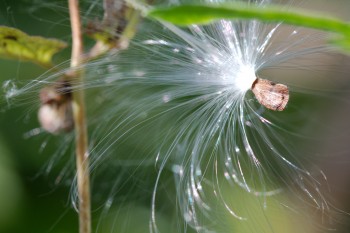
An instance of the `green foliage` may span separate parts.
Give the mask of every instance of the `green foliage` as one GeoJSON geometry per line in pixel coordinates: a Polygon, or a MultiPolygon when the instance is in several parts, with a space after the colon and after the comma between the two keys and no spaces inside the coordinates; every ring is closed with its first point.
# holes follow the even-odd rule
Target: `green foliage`
{"type": "Polygon", "coordinates": [[[19,30],[14,28],[4,26],[0,26],[0,55],[6,58],[10,58],[29,61],[45,66],[51,66],[52,60],[53,55],[59,51],[67,46],[65,42],[55,39],[49,39],[37,36],[30,36],[19,30]]]}
{"type": "Polygon", "coordinates": [[[269,23],[278,22],[282,22],[286,24],[312,28],[336,33],[338,36],[331,40],[335,45],[340,47],[350,53],[350,24],[336,18],[328,17],[313,13],[305,12],[295,9],[291,9],[287,11],[283,11],[280,7],[272,4],[266,7],[252,4],[236,3],[237,4],[213,5],[186,5],[164,8],[156,8],[148,12],[148,16],[160,20],[164,20],[179,25],[202,24],[206,24],[216,20],[225,19],[254,19],[269,23]]]}

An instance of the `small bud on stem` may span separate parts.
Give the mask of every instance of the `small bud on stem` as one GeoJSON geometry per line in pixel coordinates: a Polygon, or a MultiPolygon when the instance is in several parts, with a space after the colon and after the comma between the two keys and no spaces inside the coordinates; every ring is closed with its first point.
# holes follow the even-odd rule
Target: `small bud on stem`
{"type": "Polygon", "coordinates": [[[56,84],[43,88],[40,92],[40,96],[41,106],[38,113],[38,118],[41,125],[44,129],[50,133],[54,134],[58,134],[62,132],[67,132],[71,131],[74,127],[74,123],[71,104],[72,98],[70,87],[68,81],[60,80],[56,84]]]}

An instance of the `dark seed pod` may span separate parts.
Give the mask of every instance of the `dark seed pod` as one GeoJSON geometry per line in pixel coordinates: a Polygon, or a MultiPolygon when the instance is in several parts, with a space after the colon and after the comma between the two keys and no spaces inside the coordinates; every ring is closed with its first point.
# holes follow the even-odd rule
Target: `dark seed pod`
{"type": "Polygon", "coordinates": [[[60,80],[56,84],[43,88],[40,92],[40,96],[41,106],[38,112],[38,118],[41,125],[43,129],[50,133],[54,134],[58,134],[64,132],[69,132],[74,128],[74,124],[72,108],[72,101],[71,88],[68,82],[60,80]]]}
{"type": "Polygon", "coordinates": [[[285,108],[289,100],[289,91],[287,86],[282,84],[277,84],[271,81],[264,79],[257,78],[252,85],[251,89],[259,103],[267,108],[271,110],[278,111],[283,111],[285,108]]]}

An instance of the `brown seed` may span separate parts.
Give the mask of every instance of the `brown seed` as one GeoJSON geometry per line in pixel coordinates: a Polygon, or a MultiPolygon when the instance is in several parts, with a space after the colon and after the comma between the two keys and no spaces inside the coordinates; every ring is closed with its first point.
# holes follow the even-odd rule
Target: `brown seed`
{"type": "Polygon", "coordinates": [[[271,110],[278,111],[283,111],[285,108],[288,102],[289,98],[289,91],[287,86],[282,84],[277,84],[271,81],[265,79],[257,78],[252,85],[251,89],[259,103],[267,108],[271,110]]]}

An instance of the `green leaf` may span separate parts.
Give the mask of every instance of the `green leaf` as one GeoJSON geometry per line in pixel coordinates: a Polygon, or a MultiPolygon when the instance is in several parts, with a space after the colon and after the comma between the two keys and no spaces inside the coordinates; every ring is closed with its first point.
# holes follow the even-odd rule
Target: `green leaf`
{"type": "Polygon", "coordinates": [[[287,11],[281,10],[281,7],[271,4],[263,7],[253,4],[235,3],[237,4],[223,5],[183,5],[165,8],[155,8],[148,12],[148,16],[156,19],[170,22],[179,25],[202,24],[206,24],[216,20],[225,19],[254,19],[269,23],[278,22],[282,22],[286,24],[301,26],[337,33],[342,37],[342,43],[334,43],[350,52],[349,48],[342,45],[348,45],[350,42],[350,24],[339,19],[330,17],[322,16],[319,14],[301,11],[297,9],[291,9],[287,11]]]}
{"type": "Polygon", "coordinates": [[[52,56],[59,51],[67,46],[65,42],[55,39],[49,39],[37,36],[30,36],[21,31],[17,29],[4,26],[0,26],[0,56],[7,58],[30,61],[36,63],[46,66],[51,66],[52,62],[52,56]]]}
{"type": "Polygon", "coordinates": [[[334,38],[330,40],[330,43],[334,44],[336,46],[345,50],[350,54],[350,41],[349,37],[342,37],[338,38],[334,38]]]}

